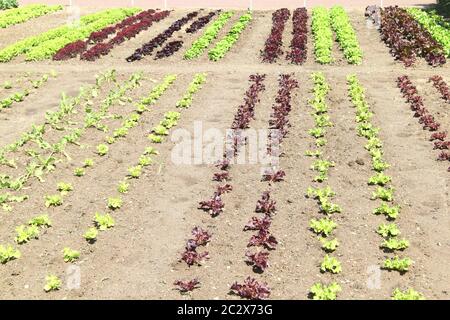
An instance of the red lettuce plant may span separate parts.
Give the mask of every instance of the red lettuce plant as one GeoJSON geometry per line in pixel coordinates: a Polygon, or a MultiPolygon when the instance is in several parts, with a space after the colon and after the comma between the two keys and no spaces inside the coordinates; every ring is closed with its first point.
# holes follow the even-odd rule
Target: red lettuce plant
{"type": "MultiPolygon", "coordinates": [[[[199,18],[195,21],[186,29],[186,33],[195,33],[200,30],[211,21],[211,20],[216,14],[216,12],[211,12],[206,15],[199,18]]],[[[219,13],[222,10],[218,10],[219,13]]]]}
{"type": "Polygon", "coordinates": [[[248,264],[253,265],[254,269],[258,270],[263,272],[267,268],[269,264],[268,263],[269,252],[265,251],[261,251],[254,253],[250,252],[252,251],[247,251],[245,255],[247,260],[246,261],[248,264]]]}
{"type": "Polygon", "coordinates": [[[243,284],[238,284],[236,281],[231,287],[231,292],[238,295],[242,298],[253,300],[258,300],[267,299],[270,295],[271,290],[266,283],[259,283],[256,279],[249,277],[245,279],[243,284]]]}
{"type": "Polygon", "coordinates": [[[270,234],[269,230],[265,229],[260,229],[257,234],[252,236],[250,240],[249,239],[248,247],[253,246],[259,246],[264,247],[271,250],[275,249],[275,248],[278,243],[278,242],[274,236],[270,234]]]}
{"type": "Polygon", "coordinates": [[[176,280],[174,283],[174,284],[181,293],[185,293],[190,292],[197,288],[199,288],[200,282],[196,277],[195,279],[189,280],[176,280]]]}
{"type": "Polygon", "coordinates": [[[270,199],[270,193],[271,192],[268,191],[264,192],[260,200],[257,201],[255,212],[265,213],[263,214],[269,215],[273,214],[276,210],[276,201],[270,199]]]}
{"type": "Polygon", "coordinates": [[[213,197],[210,200],[204,201],[199,202],[199,209],[201,209],[207,212],[212,216],[214,217],[218,215],[223,211],[224,205],[224,204],[219,194],[215,193],[213,197]]]}
{"type": "Polygon", "coordinates": [[[271,220],[270,216],[265,215],[263,218],[253,217],[251,219],[244,227],[244,231],[253,230],[260,230],[265,229],[263,230],[268,230],[271,224],[271,220]]]}

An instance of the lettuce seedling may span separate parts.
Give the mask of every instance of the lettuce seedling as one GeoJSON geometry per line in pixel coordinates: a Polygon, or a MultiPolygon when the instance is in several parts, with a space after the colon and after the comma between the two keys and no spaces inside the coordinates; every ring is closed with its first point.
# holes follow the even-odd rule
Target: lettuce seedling
{"type": "Polygon", "coordinates": [[[97,228],[93,227],[90,227],[83,236],[88,242],[92,242],[95,241],[98,235],[98,231],[97,228]]]}
{"type": "Polygon", "coordinates": [[[113,137],[111,137],[109,136],[105,138],[105,142],[109,144],[114,144],[116,141],[117,140],[113,137]]]}
{"type": "Polygon", "coordinates": [[[320,114],[318,115],[314,115],[314,121],[317,127],[330,127],[334,124],[330,121],[330,117],[326,114],[320,114]]]}
{"type": "Polygon", "coordinates": [[[138,166],[134,166],[129,168],[128,169],[129,176],[136,179],[139,178],[142,172],[142,168],[139,164],[138,166]]]}
{"type": "Polygon", "coordinates": [[[44,291],[47,292],[57,290],[59,290],[61,286],[61,281],[57,276],[53,275],[50,275],[46,276],[46,284],[44,287],[44,291]]]}
{"type": "Polygon", "coordinates": [[[392,298],[394,300],[425,300],[425,297],[420,293],[411,288],[410,288],[406,290],[402,291],[398,288],[397,288],[393,291],[392,298]]]}
{"type": "Polygon", "coordinates": [[[383,147],[383,145],[380,139],[376,137],[372,137],[367,141],[369,142],[365,145],[365,149],[369,151],[373,149],[379,149],[383,147]]]}
{"type": "Polygon", "coordinates": [[[319,157],[323,155],[322,151],[318,150],[307,150],[305,153],[306,156],[313,157],[319,157]]]}
{"type": "Polygon", "coordinates": [[[256,253],[253,253],[249,251],[248,250],[245,254],[247,264],[252,265],[254,266],[252,267],[258,271],[264,271],[269,265],[268,260],[269,254],[269,252],[265,251],[260,251],[256,253]]]}
{"type": "Polygon", "coordinates": [[[323,138],[320,138],[316,139],[315,143],[317,147],[321,147],[326,145],[327,143],[327,139],[326,139],[322,137],[323,138]]]}
{"type": "Polygon", "coordinates": [[[74,175],[78,177],[84,176],[85,174],[85,169],[80,167],[78,167],[74,169],[74,175]]]}
{"type": "Polygon", "coordinates": [[[327,254],[326,254],[320,268],[322,272],[327,272],[327,271],[335,274],[340,273],[342,270],[341,263],[334,257],[332,257],[327,254]]]}
{"type": "Polygon", "coordinates": [[[73,262],[80,258],[80,252],[75,250],[73,250],[67,247],[66,246],[63,250],[64,262],[73,262]]]}
{"type": "Polygon", "coordinates": [[[252,300],[260,300],[268,298],[270,295],[271,290],[266,283],[260,283],[253,278],[249,277],[245,279],[244,284],[239,284],[236,282],[231,286],[230,290],[234,293],[238,295],[242,298],[246,298],[252,300]]]}
{"type": "Polygon", "coordinates": [[[316,138],[320,138],[324,136],[326,134],[326,130],[323,128],[319,127],[315,127],[315,128],[308,130],[308,133],[312,136],[316,138]]]}
{"type": "Polygon", "coordinates": [[[93,167],[94,165],[94,160],[89,158],[87,159],[85,159],[83,165],[84,168],[93,167]]]}
{"type": "Polygon", "coordinates": [[[159,153],[155,148],[150,146],[151,147],[146,147],[144,153],[146,155],[158,155],[159,153]]]}
{"type": "Polygon", "coordinates": [[[315,233],[319,234],[323,234],[324,236],[328,236],[337,226],[337,224],[332,220],[328,218],[323,218],[319,220],[312,219],[310,222],[310,227],[315,233]]]}
{"type": "Polygon", "coordinates": [[[69,183],[59,182],[57,185],[57,190],[61,192],[61,195],[66,195],[71,191],[73,191],[73,186],[69,183]]]}
{"type": "Polygon", "coordinates": [[[383,241],[383,243],[379,246],[382,248],[384,248],[390,250],[403,250],[409,247],[409,241],[405,239],[402,239],[400,240],[396,238],[390,238],[388,239],[383,241]]]}
{"type": "Polygon", "coordinates": [[[39,230],[37,226],[36,225],[24,226],[26,225],[21,225],[16,228],[17,237],[16,235],[15,240],[18,244],[21,244],[26,243],[32,239],[34,239],[38,238],[39,234],[39,230]]]}
{"type": "Polygon", "coordinates": [[[311,288],[310,291],[314,300],[336,300],[337,296],[338,293],[342,290],[340,285],[338,283],[334,282],[328,286],[318,283],[314,284],[311,288]]]}
{"type": "Polygon", "coordinates": [[[396,255],[393,259],[389,258],[384,261],[383,267],[386,269],[400,271],[398,272],[403,273],[409,270],[409,268],[413,262],[411,259],[407,258],[403,258],[401,259],[397,256],[396,255]]]}
{"type": "Polygon", "coordinates": [[[97,227],[100,231],[104,231],[110,228],[114,227],[115,222],[113,218],[108,214],[105,214],[95,213],[94,221],[97,227]]]}
{"type": "Polygon", "coordinates": [[[3,88],[6,89],[10,89],[12,88],[12,84],[11,81],[5,81],[3,84],[3,88]]]}
{"type": "Polygon", "coordinates": [[[149,157],[144,155],[141,155],[139,159],[139,166],[141,166],[142,167],[151,165],[153,162],[152,158],[149,157]]]}
{"type": "Polygon", "coordinates": [[[372,165],[374,170],[378,172],[381,172],[385,170],[390,167],[390,165],[382,160],[377,158],[373,158],[373,160],[372,165]]]}
{"type": "Polygon", "coordinates": [[[378,173],[369,178],[368,183],[370,185],[376,185],[383,186],[390,182],[391,181],[391,177],[381,172],[379,173],[378,173]]]}
{"type": "Polygon", "coordinates": [[[97,154],[101,156],[103,156],[107,154],[109,150],[109,147],[107,145],[101,144],[99,145],[98,145],[96,149],[97,149],[97,154]]]}
{"type": "Polygon", "coordinates": [[[45,205],[46,207],[55,206],[53,207],[59,206],[63,204],[63,199],[61,195],[60,194],[56,194],[54,195],[48,195],[44,197],[45,201],[45,205]]]}
{"type": "Polygon", "coordinates": [[[15,249],[10,245],[7,245],[6,247],[2,245],[0,245],[0,263],[3,264],[7,263],[7,262],[15,259],[19,259],[21,256],[21,254],[19,250],[15,249]]]}
{"type": "Polygon", "coordinates": [[[395,223],[391,223],[389,224],[381,224],[378,228],[377,233],[381,235],[382,237],[386,238],[391,237],[395,237],[399,235],[400,233],[400,231],[395,223]]]}
{"type": "Polygon", "coordinates": [[[153,134],[149,134],[148,137],[149,140],[154,143],[162,143],[163,140],[162,136],[157,135],[153,134]]]}
{"type": "Polygon", "coordinates": [[[119,209],[122,205],[123,202],[121,198],[114,198],[110,197],[109,199],[108,197],[108,208],[112,209],[113,210],[119,209]]]}
{"type": "Polygon", "coordinates": [[[381,199],[381,200],[390,202],[393,201],[393,197],[395,189],[391,187],[390,188],[378,187],[377,187],[376,191],[372,193],[372,199],[381,199]]]}
{"type": "Polygon", "coordinates": [[[127,193],[129,190],[130,184],[125,181],[123,181],[118,184],[118,189],[117,187],[118,192],[123,193],[127,193]]]}
{"type": "Polygon", "coordinates": [[[322,249],[326,251],[327,252],[332,252],[336,250],[339,245],[339,241],[336,238],[332,240],[327,240],[326,238],[322,237],[319,238],[319,239],[322,245],[322,249]]]}
{"type": "Polygon", "coordinates": [[[114,138],[126,137],[128,134],[128,129],[125,127],[121,127],[114,130],[113,135],[114,138]]]}
{"type": "Polygon", "coordinates": [[[168,129],[162,125],[158,125],[152,129],[152,131],[155,135],[162,136],[167,136],[169,133],[168,129]]]}
{"type": "Polygon", "coordinates": [[[375,209],[374,209],[373,213],[377,215],[379,214],[383,214],[387,216],[388,218],[392,219],[396,219],[398,216],[400,212],[400,207],[399,205],[391,206],[385,203],[382,203],[380,206],[375,209]]]}
{"type": "Polygon", "coordinates": [[[174,283],[175,286],[177,286],[177,288],[182,294],[185,293],[192,291],[195,289],[200,287],[200,283],[198,279],[195,278],[195,279],[187,281],[180,280],[176,280],[174,283]]]}
{"type": "Polygon", "coordinates": [[[340,206],[329,201],[328,199],[324,198],[320,203],[320,208],[322,212],[328,215],[330,215],[334,213],[337,213],[342,212],[342,208],[340,206]]]}
{"type": "Polygon", "coordinates": [[[29,220],[28,224],[32,226],[41,227],[50,227],[52,224],[47,214],[43,214],[41,215],[35,216],[35,217],[30,220],[29,220]]]}

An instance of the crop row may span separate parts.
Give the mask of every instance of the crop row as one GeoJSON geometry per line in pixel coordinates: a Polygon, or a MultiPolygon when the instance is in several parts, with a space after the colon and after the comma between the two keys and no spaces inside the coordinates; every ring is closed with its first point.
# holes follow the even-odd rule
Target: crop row
{"type": "Polygon", "coordinates": [[[442,46],[448,59],[450,56],[450,29],[445,27],[440,24],[435,19],[432,15],[423,10],[418,8],[411,7],[406,9],[409,14],[416,20],[417,20],[424,29],[428,31],[435,40],[442,46]]]}
{"type": "MultiPolygon", "coordinates": [[[[450,149],[450,140],[446,140],[448,132],[444,131],[437,132],[442,125],[436,121],[434,117],[425,106],[423,100],[414,84],[411,81],[407,75],[398,77],[397,81],[397,85],[406,100],[410,105],[411,110],[414,111],[414,117],[418,117],[418,122],[422,125],[423,129],[432,132],[430,139],[434,144],[434,149],[441,150],[437,160],[442,161],[450,161],[450,153],[446,150],[450,149]]],[[[450,166],[448,170],[450,173],[450,166]]]]}
{"type": "MultiPolygon", "coordinates": [[[[389,168],[389,164],[383,159],[384,155],[383,144],[379,136],[380,129],[371,124],[373,115],[367,102],[366,103],[365,91],[355,75],[351,75],[347,77],[349,96],[352,102],[356,112],[357,132],[358,136],[363,137],[367,140],[365,148],[372,158],[372,169],[374,173],[368,180],[368,184],[376,188],[372,196],[371,200],[380,200],[382,204],[373,210],[373,214],[378,215],[383,214],[388,222],[379,225],[376,231],[383,240],[379,247],[385,253],[395,253],[395,257],[385,259],[381,268],[391,271],[396,271],[402,274],[408,271],[413,262],[410,258],[406,257],[400,258],[397,253],[403,251],[409,247],[409,241],[405,238],[400,238],[400,229],[394,221],[398,218],[401,209],[399,205],[392,205],[395,201],[394,197],[395,189],[388,185],[392,183],[392,177],[385,174],[385,170],[389,168]]],[[[397,288],[392,293],[392,299],[399,300],[424,299],[422,295],[411,288],[404,290],[397,288]]]]}
{"type": "Polygon", "coordinates": [[[168,16],[170,11],[155,12],[155,10],[150,9],[132,16],[124,18],[122,21],[113,26],[107,26],[99,31],[95,31],[91,33],[86,41],[80,40],[67,44],[67,45],[59,50],[53,57],[54,60],[65,60],[76,57],[78,54],[82,60],[93,61],[108,53],[116,45],[118,45],[134,37],[142,31],[147,30],[154,22],[158,22],[168,16]],[[105,43],[103,41],[113,34],[115,36],[105,43]],[[94,44],[91,48],[87,49],[90,44],[94,44]]]}
{"type": "Polygon", "coordinates": [[[343,7],[339,6],[335,6],[331,8],[330,15],[332,21],[331,25],[333,29],[336,34],[336,39],[340,46],[348,63],[353,64],[362,64],[362,51],[359,45],[356,34],[353,28],[350,23],[348,16],[343,7]]]}
{"type": "Polygon", "coordinates": [[[217,61],[223,58],[228,51],[230,50],[234,43],[238,40],[240,35],[245,29],[252,19],[252,12],[248,12],[242,15],[239,19],[232,27],[228,33],[215,45],[215,47],[208,52],[209,59],[213,61],[217,61]]]}
{"type": "MultiPolygon", "coordinates": [[[[24,101],[26,97],[28,97],[30,93],[30,89],[25,89],[22,91],[13,93],[7,97],[0,100],[0,110],[4,108],[11,108],[14,103],[19,103],[24,101]]],[[[49,74],[44,74],[43,76],[38,79],[34,80],[30,80],[32,88],[32,89],[36,90],[38,89],[47,82],[49,78],[49,74]]],[[[54,71],[50,73],[52,77],[56,77],[57,75],[54,71]]],[[[10,83],[5,83],[4,87],[8,88],[12,87],[8,84],[10,83]]]]}
{"type": "Polygon", "coordinates": [[[17,0],[0,0],[0,10],[4,10],[8,9],[17,8],[19,5],[17,0]]]}
{"type": "MultiPolygon", "coordinates": [[[[246,263],[252,266],[253,270],[257,273],[264,272],[269,265],[269,260],[270,251],[275,250],[278,242],[274,235],[270,231],[272,220],[276,212],[276,202],[271,196],[271,191],[265,191],[257,202],[255,209],[255,213],[259,213],[263,216],[253,216],[249,222],[244,226],[244,231],[252,231],[257,232],[249,240],[247,247],[255,247],[259,249],[252,250],[248,249],[245,253],[246,263]]],[[[269,126],[271,133],[268,138],[270,144],[267,149],[267,155],[271,158],[279,156],[280,150],[274,150],[271,144],[275,138],[277,145],[282,145],[282,141],[288,132],[289,122],[288,117],[292,107],[292,93],[294,89],[298,87],[298,82],[292,75],[286,74],[281,74],[279,80],[279,89],[273,105],[269,126]]],[[[243,298],[254,300],[266,299],[270,296],[271,290],[266,283],[261,283],[249,276],[244,281],[242,285],[236,282],[231,286],[231,291],[243,298]]],[[[284,180],[285,174],[283,170],[271,168],[263,173],[262,180],[268,182],[269,187],[274,184],[284,180]]]]}
{"type": "Polygon", "coordinates": [[[91,14],[81,17],[78,25],[74,26],[65,25],[34,36],[29,37],[8,46],[0,51],[0,62],[7,62],[22,54],[26,54],[26,60],[40,60],[50,58],[60,49],[69,43],[86,38],[93,32],[100,30],[108,25],[118,22],[128,16],[135,14],[139,9],[113,9],[102,11],[98,13],[91,14]]]}
{"type": "Polygon", "coordinates": [[[287,54],[286,58],[293,64],[301,64],[305,62],[307,57],[307,44],[308,20],[308,16],[306,8],[298,8],[294,10],[292,19],[293,23],[293,29],[292,33],[293,37],[290,46],[290,50],[287,54]]]}
{"type": "MultiPolygon", "coordinates": [[[[234,133],[226,137],[227,141],[227,148],[224,153],[222,160],[218,162],[216,166],[219,171],[214,173],[212,179],[220,183],[231,180],[230,173],[232,157],[236,157],[246,140],[241,136],[241,131],[247,129],[254,116],[254,109],[259,100],[260,93],[265,90],[264,81],[265,75],[254,74],[249,77],[250,86],[247,90],[245,94],[244,104],[239,106],[230,129],[234,129],[234,133]]],[[[195,227],[192,231],[193,238],[188,240],[184,251],[181,256],[181,261],[184,261],[188,266],[197,265],[201,265],[204,260],[209,258],[209,254],[207,251],[199,252],[196,249],[210,241],[211,236],[209,232],[199,227],[195,227]]],[[[209,213],[213,217],[218,216],[223,210],[225,205],[222,199],[223,195],[232,191],[232,186],[227,183],[217,186],[212,198],[208,200],[199,202],[199,209],[209,213]]],[[[200,282],[197,278],[190,280],[176,280],[174,284],[182,293],[191,291],[199,286],[200,282]]]]}
{"type": "Polygon", "coordinates": [[[220,31],[224,27],[234,14],[234,12],[230,11],[225,12],[221,13],[211,26],[208,27],[205,31],[198,39],[194,41],[190,48],[186,51],[184,55],[184,59],[189,60],[199,57],[217,37],[220,31]]]}
{"type": "Polygon", "coordinates": [[[313,34],[314,44],[314,49],[315,57],[316,61],[322,64],[328,64],[332,62],[332,58],[333,36],[331,28],[331,19],[327,9],[322,7],[315,7],[312,11],[312,20],[311,29],[313,34]]]}
{"type": "Polygon", "coordinates": [[[174,33],[180,30],[186,24],[191,20],[197,16],[199,12],[195,11],[187,14],[186,16],[176,21],[168,28],[151,40],[143,45],[141,48],[136,49],[133,54],[126,58],[126,61],[131,62],[138,60],[140,60],[145,56],[151,55],[155,49],[163,45],[167,40],[171,38],[174,33]]]}
{"type": "Polygon", "coordinates": [[[285,25],[288,20],[290,16],[290,12],[288,8],[283,8],[275,11],[272,15],[272,27],[271,32],[265,43],[264,49],[261,53],[263,61],[271,63],[275,62],[278,57],[283,53],[282,49],[283,41],[283,34],[285,27],[285,25]]]}
{"type": "Polygon", "coordinates": [[[391,54],[397,59],[404,63],[405,66],[411,66],[415,61],[417,57],[423,57],[431,66],[441,65],[446,62],[445,54],[442,46],[433,39],[429,32],[424,29],[416,20],[409,15],[405,9],[394,7],[387,7],[381,11],[381,26],[380,30],[382,39],[390,48],[391,54]]]}
{"type": "Polygon", "coordinates": [[[195,33],[200,30],[205,26],[215,17],[218,12],[215,12],[213,11],[201,17],[195,21],[186,29],[186,33],[195,33]]]}
{"type": "Polygon", "coordinates": [[[450,88],[441,76],[436,75],[431,77],[430,76],[429,82],[432,82],[434,87],[436,88],[441,95],[442,99],[446,101],[448,103],[450,103],[450,88]]]}
{"type": "MultiPolygon", "coordinates": [[[[335,166],[334,162],[330,161],[325,157],[321,148],[327,144],[326,133],[327,135],[327,128],[333,126],[328,113],[327,97],[330,90],[330,86],[326,81],[325,77],[322,72],[312,73],[312,77],[314,84],[313,93],[313,97],[309,102],[310,107],[313,109],[311,113],[314,118],[315,127],[307,131],[315,140],[316,149],[306,151],[305,155],[315,158],[310,168],[317,173],[312,182],[321,184],[328,179],[329,169],[335,166]]],[[[335,256],[331,255],[337,248],[340,244],[339,241],[335,236],[332,240],[330,236],[337,226],[330,216],[343,211],[339,205],[332,202],[332,198],[336,195],[329,186],[321,187],[320,185],[316,187],[309,186],[306,193],[306,197],[317,200],[319,208],[319,212],[326,216],[323,218],[310,220],[310,228],[317,236],[325,255],[320,265],[320,271],[323,273],[328,272],[335,275],[343,270],[340,262],[335,256]]],[[[323,283],[315,283],[310,290],[313,300],[336,300],[337,294],[341,291],[341,287],[337,282],[333,282],[327,285],[323,283]]]]}
{"type": "Polygon", "coordinates": [[[37,4],[29,5],[22,7],[14,9],[9,10],[3,13],[0,13],[0,28],[5,28],[9,26],[25,22],[33,18],[39,17],[50,13],[58,11],[63,9],[63,6],[59,5],[50,6],[37,4]]]}

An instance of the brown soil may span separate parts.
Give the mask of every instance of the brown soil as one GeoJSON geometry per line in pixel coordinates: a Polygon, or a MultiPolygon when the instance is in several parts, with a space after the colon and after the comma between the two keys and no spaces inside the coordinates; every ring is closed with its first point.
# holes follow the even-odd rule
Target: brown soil
{"type": "MultiPolygon", "coordinates": [[[[168,59],[156,61],[149,57],[135,63],[126,63],[124,58],[189,11],[177,10],[166,19],[113,50],[111,54],[91,64],[74,59],[66,62],[50,61],[27,63],[19,59],[0,65],[1,79],[19,78],[27,70],[39,75],[55,69],[59,74],[21,103],[0,112],[1,146],[16,140],[34,123],[43,123],[45,111],[57,109],[61,92],[76,95],[81,84],[94,84],[94,75],[112,68],[118,71],[118,83],[122,83],[134,72],[142,71],[145,77],[141,86],[126,94],[136,102],[145,95],[168,73],[177,73],[178,79],[127,136],[110,147],[110,152],[104,157],[95,155],[95,148],[109,134],[89,127],[81,139],[81,146],[69,145],[66,150],[72,160],[62,156],[56,170],[46,175],[43,183],[33,178],[19,194],[27,194],[31,198],[0,217],[0,244],[14,243],[15,228],[41,212],[48,212],[54,226],[43,231],[38,239],[19,246],[23,257],[0,266],[0,298],[63,299],[113,298],[138,299],[236,299],[229,292],[230,285],[251,275],[268,283],[274,299],[307,299],[310,287],[317,282],[338,281],[342,287],[339,299],[389,299],[393,289],[412,287],[430,299],[449,299],[450,226],[447,164],[435,161],[437,153],[396,87],[395,78],[406,73],[417,86],[427,105],[446,130],[450,130],[448,107],[427,80],[431,75],[440,74],[450,83],[450,67],[432,68],[421,62],[408,70],[393,60],[375,29],[368,27],[361,11],[351,11],[350,15],[364,54],[364,63],[360,66],[347,66],[336,46],[334,53],[337,61],[328,67],[314,63],[311,35],[308,40],[308,61],[302,66],[289,65],[283,56],[273,65],[261,63],[260,52],[271,27],[271,11],[256,11],[254,20],[233,48],[221,62],[211,63],[205,55],[195,61],[183,61],[182,55],[199,33],[192,36],[180,31],[174,38],[182,37],[185,43],[180,52],[168,59]],[[262,275],[256,274],[244,262],[245,247],[251,234],[241,229],[253,214],[256,201],[268,184],[260,181],[261,165],[234,165],[231,170],[233,192],[224,196],[226,212],[215,218],[197,209],[197,202],[211,197],[215,183],[210,180],[215,169],[212,165],[178,166],[171,161],[171,151],[175,144],[168,139],[157,147],[160,153],[139,179],[131,181],[130,193],[122,196],[124,203],[121,209],[112,213],[116,221],[116,227],[101,233],[94,244],[88,244],[81,235],[91,226],[94,212],[107,212],[106,203],[108,197],[117,196],[116,187],[149,143],[146,136],[168,110],[175,110],[175,105],[196,72],[208,72],[208,81],[195,97],[193,105],[182,113],[178,126],[192,132],[194,121],[202,121],[203,128],[228,129],[248,87],[248,75],[259,72],[267,74],[266,88],[256,109],[256,118],[251,124],[252,129],[267,128],[272,105],[278,89],[277,78],[280,73],[293,73],[300,85],[293,95],[290,133],[284,141],[280,167],[286,171],[286,180],[272,187],[278,210],[271,230],[280,243],[270,255],[270,266],[262,275]],[[381,270],[381,288],[371,290],[367,285],[370,266],[379,266],[388,255],[378,248],[382,239],[374,232],[384,218],[371,214],[376,205],[370,198],[374,188],[366,184],[372,174],[369,155],[364,148],[366,141],[356,135],[353,108],[347,97],[346,76],[355,72],[366,89],[368,102],[375,115],[373,121],[380,128],[387,161],[392,165],[386,172],[393,178],[397,201],[403,208],[397,224],[411,245],[405,252],[415,263],[405,275],[381,270]],[[325,155],[337,164],[330,171],[328,183],[336,193],[335,200],[344,210],[335,216],[338,226],[335,234],[341,243],[336,253],[344,270],[338,275],[321,274],[319,266],[324,254],[316,237],[309,229],[309,220],[318,217],[316,202],[304,196],[315,174],[309,168],[313,160],[303,155],[315,142],[306,131],[314,126],[308,105],[312,86],[310,73],[323,70],[332,89],[329,95],[329,114],[335,126],[329,130],[325,155]],[[192,226],[201,225],[214,234],[207,248],[211,257],[202,267],[189,267],[178,261],[192,226]],[[67,246],[80,251],[81,289],[69,290],[65,285],[58,291],[46,294],[43,289],[46,274],[57,274],[65,281],[68,264],[63,262],[62,249],[67,246]],[[74,191],[65,197],[63,206],[45,209],[43,196],[56,193],[56,184],[61,181],[73,183],[74,191]],[[199,277],[202,286],[190,295],[180,295],[172,286],[173,280],[199,277]],[[87,158],[93,158],[96,164],[82,177],[74,177],[73,170],[87,158]]],[[[38,33],[60,23],[62,17],[53,15],[45,19],[46,27],[30,20],[26,36],[38,33]]],[[[128,115],[134,110],[134,103],[113,104],[109,114],[128,115]]],[[[0,173],[20,174],[28,158],[22,151],[17,156],[22,164],[17,170],[0,166],[0,173]]],[[[3,45],[13,41],[18,28],[1,30],[6,36],[3,45]]],[[[45,139],[56,142],[64,133],[49,129],[45,139]]],[[[113,85],[106,84],[97,98],[92,99],[96,107],[113,85]]],[[[284,39],[284,50],[289,46],[291,25],[289,21],[284,39]]],[[[105,122],[112,130],[120,125],[121,119],[110,119],[105,122]]],[[[83,114],[81,106],[73,121],[81,125],[83,114]]]]}

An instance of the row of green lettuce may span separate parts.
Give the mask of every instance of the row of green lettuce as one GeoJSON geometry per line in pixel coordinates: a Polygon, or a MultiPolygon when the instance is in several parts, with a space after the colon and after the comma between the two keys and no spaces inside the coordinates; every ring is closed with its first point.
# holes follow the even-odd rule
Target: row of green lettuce
{"type": "Polygon", "coordinates": [[[0,13],[0,28],[5,28],[9,26],[19,24],[27,21],[31,19],[45,15],[51,13],[62,10],[64,6],[58,5],[52,5],[52,6],[37,4],[31,4],[23,7],[11,9],[0,13]]]}
{"type": "Polygon", "coordinates": [[[17,8],[18,7],[18,3],[17,0],[0,0],[0,10],[4,10],[13,8],[17,8]]]}

